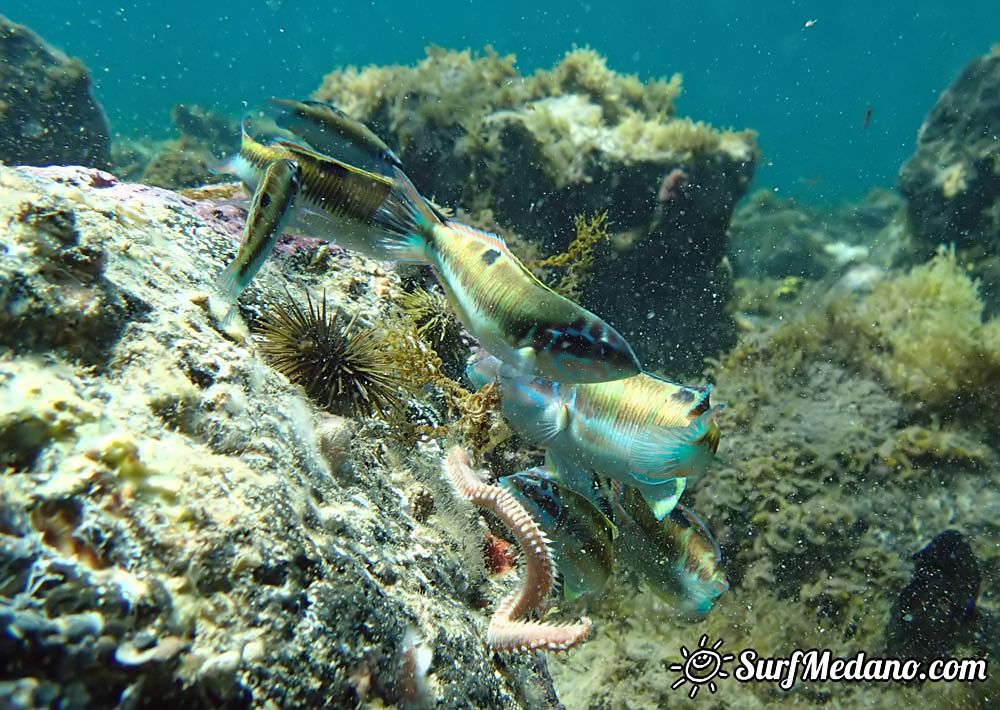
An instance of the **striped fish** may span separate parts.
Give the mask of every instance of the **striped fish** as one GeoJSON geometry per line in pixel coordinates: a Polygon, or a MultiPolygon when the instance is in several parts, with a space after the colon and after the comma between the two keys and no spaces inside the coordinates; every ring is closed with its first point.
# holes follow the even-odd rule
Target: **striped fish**
{"type": "Polygon", "coordinates": [[[385,229],[384,248],[398,259],[431,263],[462,322],[483,348],[518,373],[571,383],[602,382],[632,376],[641,371],[635,353],[619,333],[596,315],[541,283],[508,248],[502,237],[452,221],[440,221],[399,168],[394,171],[395,186],[374,220],[385,229]]]}
{"type": "Polygon", "coordinates": [[[269,144],[260,143],[251,136],[246,118],[243,123],[240,151],[219,169],[238,176],[253,196],[239,253],[219,278],[218,289],[232,305],[265,262],[284,227],[289,225],[314,237],[332,241],[375,258],[387,258],[388,254],[381,248],[380,231],[372,222],[372,218],[391,190],[393,183],[390,178],[362,170],[323,155],[292,141],[278,140],[269,144]],[[294,199],[286,199],[291,169],[294,165],[296,178],[294,199]]]}
{"type": "Polygon", "coordinates": [[[244,227],[241,245],[236,258],[224,271],[219,279],[218,289],[232,305],[223,322],[230,322],[236,313],[235,303],[237,296],[260,268],[273,249],[301,192],[302,172],[298,164],[291,159],[276,159],[267,164],[259,180],[259,189],[255,192],[244,227]]]}
{"type": "Polygon", "coordinates": [[[277,126],[288,131],[307,143],[316,152],[360,165],[376,172],[387,173],[394,166],[402,168],[400,160],[384,141],[362,123],[352,118],[336,107],[322,102],[272,98],[269,102],[277,111],[274,119],[277,126]]]}
{"type": "MultiPolygon", "coordinates": [[[[492,371],[499,383],[504,415],[515,430],[547,450],[547,454],[564,460],[570,470],[593,471],[639,489],[658,519],[663,519],[672,509],[683,491],[686,479],[699,480],[714,457],[720,441],[719,427],[714,420],[721,406],[711,407],[709,399],[711,387],[692,387],[679,384],[645,373],[611,382],[570,385],[545,379],[525,377],[485,358],[471,368],[470,379],[481,383],[492,371]]],[[[577,491],[585,494],[586,477],[581,481],[568,481],[577,491]]]]}
{"type": "Polygon", "coordinates": [[[613,570],[614,560],[614,540],[617,533],[611,521],[584,497],[559,484],[545,467],[536,467],[500,479],[498,483],[522,503],[553,543],[552,547],[558,570],[562,578],[564,598],[574,600],[584,595],[596,596],[602,591],[613,570]]]}
{"type": "Polygon", "coordinates": [[[616,486],[614,517],[619,533],[615,543],[615,555],[619,563],[635,571],[655,593],[670,602],[686,615],[698,617],[706,614],[720,595],[730,588],[722,564],[722,555],[714,536],[693,511],[679,505],[662,521],[656,519],[642,498],[633,488],[616,486]]]}
{"type": "Polygon", "coordinates": [[[710,530],[693,511],[678,503],[662,521],[657,519],[641,493],[635,488],[593,473],[576,470],[571,465],[547,452],[544,470],[551,481],[565,490],[569,481],[584,482],[591,502],[596,509],[612,520],[615,527],[614,552],[617,569],[630,568],[659,596],[665,599],[685,615],[696,617],[708,613],[718,596],[730,588],[722,564],[722,552],[710,530]]]}

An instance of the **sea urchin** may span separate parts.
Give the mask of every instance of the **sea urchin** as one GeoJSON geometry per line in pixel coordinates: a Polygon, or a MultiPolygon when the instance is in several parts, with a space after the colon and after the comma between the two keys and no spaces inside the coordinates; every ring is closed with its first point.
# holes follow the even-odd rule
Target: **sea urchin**
{"type": "Polygon", "coordinates": [[[257,330],[262,337],[261,349],[278,371],[283,373],[294,383],[301,385],[312,399],[329,410],[337,413],[363,415],[373,413],[384,419],[402,410],[403,399],[400,393],[404,381],[394,370],[392,356],[384,349],[384,338],[377,328],[355,329],[359,318],[356,314],[345,323],[346,316],[340,309],[328,311],[325,290],[320,303],[315,305],[307,293],[305,310],[289,298],[289,306],[275,302],[262,317],[257,330]]]}

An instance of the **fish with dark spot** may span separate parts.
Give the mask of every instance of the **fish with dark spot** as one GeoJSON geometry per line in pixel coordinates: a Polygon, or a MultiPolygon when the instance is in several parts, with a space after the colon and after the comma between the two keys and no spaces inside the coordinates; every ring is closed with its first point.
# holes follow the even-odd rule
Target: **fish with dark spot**
{"type": "Polygon", "coordinates": [[[219,278],[218,287],[231,305],[225,317],[226,322],[230,321],[236,314],[235,302],[238,295],[269,256],[289,217],[301,190],[302,172],[296,161],[285,159],[271,161],[264,169],[259,188],[255,193],[244,227],[241,245],[236,258],[223,272],[219,278]]]}
{"type": "MultiPolygon", "coordinates": [[[[689,387],[645,373],[609,382],[576,384],[526,377],[502,365],[495,358],[483,357],[466,371],[471,381],[477,386],[493,380],[498,381],[504,416],[514,429],[555,456],[565,460],[569,470],[593,471],[639,489],[658,519],[663,519],[672,509],[683,492],[686,478],[700,479],[715,456],[721,438],[715,418],[723,406],[710,404],[711,387],[689,387]],[[685,390],[687,395],[674,396],[685,390]]],[[[589,478],[563,481],[585,496],[589,478]]]]}

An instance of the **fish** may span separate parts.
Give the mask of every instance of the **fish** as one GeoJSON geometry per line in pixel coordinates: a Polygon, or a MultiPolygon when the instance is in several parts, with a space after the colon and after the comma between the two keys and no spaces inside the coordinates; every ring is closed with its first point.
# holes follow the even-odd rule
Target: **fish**
{"type": "Polygon", "coordinates": [[[330,158],[290,141],[278,140],[270,144],[261,143],[251,136],[247,118],[241,128],[241,148],[216,170],[233,174],[243,182],[252,196],[250,210],[244,229],[240,251],[234,261],[227,266],[217,283],[218,290],[232,305],[266,261],[282,228],[289,226],[317,238],[335,241],[342,246],[375,258],[385,259],[389,255],[380,250],[379,230],[370,220],[393,187],[391,179],[330,158]],[[298,189],[296,200],[287,201],[280,199],[282,188],[267,178],[276,165],[296,165],[298,189]],[[255,205],[266,203],[268,211],[281,227],[276,234],[270,234],[256,218],[255,205]]]}
{"type": "Polygon", "coordinates": [[[260,184],[253,197],[243,231],[242,240],[237,256],[222,273],[218,282],[218,289],[227,299],[231,306],[223,322],[231,322],[236,312],[236,297],[260,268],[271,252],[283,229],[301,192],[302,170],[298,163],[289,159],[277,159],[268,163],[259,180],[260,184]]]}
{"type": "Polygon", "coordinates": [[[615,557],[620,564],[633,570],[653,592],[670,603],[685,616],[700,617],[708,613],[719,596],[730,588],[723,566],[722,552],[710,530],[692,510],[678,504],[664,520],[657,520],[643,498],[634,488],[614,484],[614,522],[619,533],[615,543],[615,557]]]}
{"type": "MultiPolygon", "coordinates": [[[[593,471],[639,489],[658,519],[662,519],[672,510],[686,485],[698,482],[716,456],[721,436],[715,418],[725,405],[710,405],[711,386],[690,387],[646,373],[610,382],[574,384],[523,376],[487,356],[470,366],[466,372],[473,383],[488,381],[492,373],[499,386],[503,414],[512,427],[532,442],[546,449],[546,453],[564,460],[569,470],[593,471]]],[[[582,483],[572,477],[567,483],[586,496],[582,483]]]]}
{"type": "Polygon", "coordinates": [[[394,167],[403,167],[399,158],[382,139],[363,123],[354,119],[335,106],[319,101],[272,98],[268,101],[276,111],[274,119],[277,126],[293,134],[307,143],[309,147],[318,153],[357,165],[362,164],[366,169],[387,173],[394,167]]]}
{"type": "Polygon", "coordinates": [[[596,597],[604,588],[614,569],[614,542],[617,532],[611,521],[584,497],[559,484],[545,467],[535,467],[500,479],[497,484],[507,490],[522,503],[551,541],[557,569],[561,575],[564,599],[575,600],[583,596],[596,597]]]}
{"type": "Polygon", "coordinates": [[[570,383],[601,382],[628,377],[640,372],[639,360],[625,338],[597,315],[546,286],[511,252],[501,236],[456,222],[439,219],[402,171],[394,167],[394,187],[374,220],[384,231],[383,247],[395,260],[430,263],[464,326],[485,350],[518,373],[570,383]]]}
{"type": "Polygon", "coordinates": [[[871,121],[873,112],[873,107],[869,105],[866,109],[864,116],[862,128],[867,129],[870,125],[871,121]]]}
{"type": "MultiPolygon", "coordinates": [[[[637,374],[641,369],[636,355],[622,335],[593,313],[542,284],[516,257],[499,236],[445,219],[418,192],[401,168],[392,165],[392,178],[358,168],[296,142],[277,137],[265,145],[253,137],[244,118],[240,151],[222,167],[235,174],[255,193],[269,164],[277,160],[293,160],[301,166],[301,196],[290,223],[309,235],[330,240],[375,259],[431,264],[464,326],[486,350],[519,372],[576,383],[606,381],[637,374]]],[[[224,293],[234,301],[262,264],[260,260],[255,269],[237,265],[241,279],[224,293]]]]}

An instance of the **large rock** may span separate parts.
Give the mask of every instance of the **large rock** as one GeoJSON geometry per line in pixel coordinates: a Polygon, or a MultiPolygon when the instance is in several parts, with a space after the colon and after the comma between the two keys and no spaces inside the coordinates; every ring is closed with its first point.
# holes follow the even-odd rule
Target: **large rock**
{"type": "Polygon", "coordinates": [[[899,186],[908,201],[909,215],[922,257],[927,258],[939,244],[954,244],[972,259],[1000,259],[1000,105],[1000,44],[987,55],[973,60],[943,94],[927,116],[919,131],[917,151],[902,167],[899,176],[899,186]]]}
{"type": "MultiPolygon", "coordinates": [[[[0,224],[9,225],[0,253],[0,654],[0,706],[345,707],[410,703],[447,708],[540,706],[524,695],[538,676],[531,657],[496,664],[484,641],[489,609],[517,583],[513,574],[491,583],[483,574],[479,547],[483,533],[468,507],[457,509],[439,476],[441,451],[432,441],[415,446],[379,420],[361,418],[354,425],[321,411],[259,357],[251,341],[224,337],[207,307],[212,280],[234,251],[242,216],[232,205],[193,201],[161,189],[119,182],[108,173],[76,167],[0,168],[0,224]],[[433,655],[423,699],[412,684],[414,638],[433,655]]],[[[264,267],[243,301],[277,296],[287,283],[296,295],[325,288],[330,305],[348,307],[366,322],[385,321],[400,283],[371,262],[346,257],[326,260],[304,246],[264,267]]]]}
{"type": "Polygon", "coordinates": [[[0,15],[0,163],[38,165],[82,165],[103,168],[109,164],[110,143],[108,122],[103,110],[92,94],[90,74],[80,60],[69,57],[49,45],[31,30],[0,15]]]}

